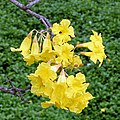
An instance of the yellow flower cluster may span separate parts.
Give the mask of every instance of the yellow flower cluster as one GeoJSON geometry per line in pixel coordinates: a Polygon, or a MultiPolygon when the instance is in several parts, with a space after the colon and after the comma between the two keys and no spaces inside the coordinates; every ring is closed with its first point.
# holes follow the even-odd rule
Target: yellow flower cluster
{"type": "Polygon", "coordinates": [[[56,23],[55,23],[51,29],[54,34],[56,34],[53,38],[53,42],[50,38],[50,36],[48,32],[46,36],[46,37],[43,42],[42,48],[40,48],[40,44],[42,43],[39,44],[37,39],[37,35],[36,34],[34,38],[32,43],[32,35],[33,31],[31,31],[28,35],[23,41],[20,47],[21,48],[15,49],[16,48],[11,48],[11,51],[15,52],[16,51],[20,51],[24,58],[23,58],[27,63],[27,65],[30,65],[34,63],[35,62],[41,61],[46,62],[50,61],[51,63],[56,64],[60,64],[60,63],[65,67],[69,66],[73,68],[74,67],[78,68],[76,67],[82,66],[82,62],[79,56],[75,55],[74,54],[74,46],[70,44],[67,43],[67,41],[71,40],[71,37],[74,37],[74,31],[72,26],[69,27],[70,23],[70,21],[65,19],[61,21],[60,25],[56,23]],[[55,41],[59,41],[60,44],[58,44],[58,42],[54,42],[54,38],[57,40],[55,41]],[[40,49],[42,49],[41,53],[40,50],[40,49]],[[56,31],[58,30],[59,32],[56,31]],[[57,38],[59,39],[56,39],[57,38]],[[63,42],[60,42],[61,41],[63,42]]]}
{"type": "Polygon", "coordinates": [[[102,37],[97,32],[93,31],[94,35],[91,35],[90,40],[92,41],[87,43],[79,44],[75,47],[71,44],[67,43],[74,37],[74,30],[72,26],[70,26],[70,21],[66,19],[64,19],[59,23],[61,24],[56,23],[52,25],[54,26],[50,29],[54,35],[52,39],[48,31],[44,39],[44,41],[42,41],[43,35],[45,33],[41,33],[37,31],[32,41],[32,34],[34,30],[31,31],[23,41],[20,46],[21,47],[16,49],[11,47],[11,51],[15,52],[16,51],[20,51],[23,56],[23,60],[27,62],[27,65],[31,65],[35,62],[39,62],[39,65],[36,70],[35,73],[31,73],[28,77],[28,78],[31,82],[32,86],[31,87],[31,92],[38,96],[47,97],[51,100],[42,103],[42,107],[44,108],[48,107],[52,105],[56,105],[57,107],[77,113],[79,113],[88,105],[89,101],[89,100],[93,99],[93,97],[89,92],[85,92],[89,84],[90,83],[86,83],[86,82],[84,74],[80,73],[80,72],[76,74],[76,76],[71,75],[69,76],[64,70],[69,67],[70,69],[77,68],[83,65],[81,60],[79,56],[75,55],[74,51],[76,47],[87,47],[92,52],[81,52],[81,54],[88,56],[90,56],[90,58],[95,64],[97,60],[97,59],[101,62],[100,66],[102,64],[103,60],[106,56],[104,52],[104,47],[102,44],[102,37]]]}
{"type": "Polygon", "coordinates": [[[48,107],[52,105],[55,105],[60,108],[72,111],[72,112],[79,113],[88,105],[88,100],[92,99],[93,98],[91,94],[88,92],[86,92],[86,90],[89,84],[87,83],[85,83],[85,76],[81,73],[76,74],[76,78],[72,75],[66,77],[64,70],[62,70],[58,78],[56,73],[60,66],[50,66],[50,64],[42,62],[38,67],[34,74],[30,74],[28,77],[31,81],[32,86],[31,91],[33,93],[37,95],[38,96],[49,97],[50,101],[47,101],[42,103],[42,107],[44,108],[48,107]]]}

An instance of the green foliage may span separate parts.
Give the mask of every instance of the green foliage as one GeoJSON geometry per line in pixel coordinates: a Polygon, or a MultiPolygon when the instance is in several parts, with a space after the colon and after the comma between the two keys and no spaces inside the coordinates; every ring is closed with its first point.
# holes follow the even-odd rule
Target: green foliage
{"type": "MultiPolygon", "coordinates": [[[[96,98],[91,100],[88,107],[80,114],[77,115],[68,111],[62,110],[55,107],[51,107],[47,109],[43,109],[40,105],[40,101],[44,101],[44,99],[33,95],[29,92],[25,96],[27,100],[32,100],[31,104],[24,103],[17,97],[4,93],[0,93],[0,120],[24,120],[22,119],[31,120],[81,120],[104,120],[118,120],[120,117],[119,113],[118,115],[120,101],[118,99],[120,96],[118,86],[120,82],[120,46],[120,38],[119,34],[120,28],[120,1],[118,0],[64,0],[65,1],[59,0],[41,0],[41,2],[35,5],[32,9],[38,13],[45,15],[49,19],[51,23],[60,22],[63,18],[70,19],[72,24],[75,29],[76,38],[73,40],[73,44],[76,44],[76,41],[83,42],[88,41],[92,29],[98,32],[101,32],[103,37],[104,43],[106,47],[106,52],[107,58],[99,69],[98,64],[94,65],[87,57],[84,57],[84,64],[88,66],[76,70],[76,72],[81,71],[86,74],[86,79],[90,84],[88,91],[96,98]],[[105,108],[105,112],[100,111],[103,108],[105,108]],[[88,60],[89,64],[86,64],[88,60]]],[[[18,54],[10,52],[10,47],[19,47],[20,43],[29,32],[34,28],[39,30],[44,28],[40,21],[22,11],[7,0],[8,1],[1,0],[0,5],[0,59],[0,86],[10,86],[4,82],[8,79],[12,79],[14,84],[19,87],[23,88],[31,83],[26,77],[29,73],[34,72],[35,68],[33,64],[30,68],[25,65],[25,62],[21,61],[22,57],[18,52],[18,54]]],[[[22,3],[25,3],[24,0],[21,0],[22,3]]],[[[79,50],[76,50],[77,53],[79,50]]]]}

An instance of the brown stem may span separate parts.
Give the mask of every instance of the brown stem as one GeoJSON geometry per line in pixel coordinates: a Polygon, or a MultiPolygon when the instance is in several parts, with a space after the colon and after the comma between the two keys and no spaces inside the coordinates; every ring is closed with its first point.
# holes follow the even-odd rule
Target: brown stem
{"type": "MultiPolygon", "coordinates": [[[[16,0],[10,0],[10,2],[11,2],[17,6],[21,9],[35,17],[42,21],[46,28],[46,29],[50,29],[48,28],[52,27],[51,23],[49,22],[47,18],[41,15],[36,13],[29,9],[28,10],[26,6],[31,7],[33,4],[31,1],[28,5],[25,6],[16,0]]],[[[36,3],[39,1],[35,0],[34,3],[34,4],[36,3]]]]}
{"type": "Polygon", "coordinates": [[[0,91],[3,91],[1,92],[12,94],[12,95],[20,97],[23,102],[25,102],[29,103],[29,101],[27,100],[25,100],[24,95],[23,93],[32,88],[30,86],[25,88],[26,89],[15,88],[17,87],[11,88],[7,88],[0,86],[0,91]]]}
{"type": "Polygon", "coordinates": [[[31,2],[25,6],[27,9],[31,8],[34,4],[38,3],[40,0],[35,0],[31,2]]]}
{"type": "Polygon", "coordinates": [[[29,103],[28,101],[24,99],[24,94],[26,91],[31,89],[31,86],[29,86],[23,89],[15,87],[12,82],[11,80],[7,80],[6,82],[9,82],[11,86],[11,88],[7,88],[2,86],[0,86],[0,91],[5,92],[3,93],[7,93],[20,97],[22,101],[29,103]]]}
{"type": "Polygon", "coordinates": [[[15,87],[9,88],[8,88],[0,86],[0,91],[4,92],[5,93],[9,93],[13,95],[19,96],[20,93],[24,93],[26,91],[31,89],[31,86],[26,87],[25,89],[21,89],[14,86],[15,87]]]}

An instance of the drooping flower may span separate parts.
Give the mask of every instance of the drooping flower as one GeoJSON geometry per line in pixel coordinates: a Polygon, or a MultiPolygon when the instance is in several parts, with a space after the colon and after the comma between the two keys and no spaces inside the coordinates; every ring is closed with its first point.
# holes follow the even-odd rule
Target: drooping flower
{"type": "Polygon", "coordinates": [[[34,63],[34,61],[38,62],[40,59],[40,48],[38,43],[37,36],[35,35],[32,45],[31,49],[31,53],[26,56],[23,58],[25,62],[26,60],[28,66],[29,65],[30,65],[34,63]]]}
{"type": "Polygon", "coordinates": [[[12,52],[21,51],[21,54],[24,56],[28,55],[30,53],[30,49],[32,41],[32,32],[34,31],[31,31],[27,36],[26,38],[25,36],[25,38],[22,42],[19,48],[15,49],[16,48],[11,47],[11,50],[12,52]]]}
{"type": "Polygon", "coordinates": [[[49,33],[48,32],[45,39],[44,39],[42,51],[40,54],[40,59],[45,62],[52,61],[52,63],[55,59],[56,54],[54,50],[52,50],[52,43],[51,42],[49,33]]]}
{"type": "Polygon", "coordinates": [[[105,60],[106,56],[104,52],[104,47],[102,43],[102,38],[100,33],[98,36],[98,33],[94,31],[93,32],[94,35],[93,36],[92,34],[90,38],[91,42],[89,42],[77,45],[77,47],[84,47],[88,48],[91,52],[81,52],[82,55],[89,56],[92,61],[96,64],[97,60],[101,61],[100,62],[100,66],[99,64],[100,67],[103,61],[104,58],[105,60]]]}
{"type": "Polygon", "coordinates": [[[74,30],[72,26],[70,26],[70,21],[66,19],[64,19],[59,23],[61,24],[54,23],[52,28],[51,29],[52,31],[55,35],[53,39],[53,42],[56,42],[54,43],[60,45],[71,40],[71,37],[75,37],[74,34],[74,30]]]}

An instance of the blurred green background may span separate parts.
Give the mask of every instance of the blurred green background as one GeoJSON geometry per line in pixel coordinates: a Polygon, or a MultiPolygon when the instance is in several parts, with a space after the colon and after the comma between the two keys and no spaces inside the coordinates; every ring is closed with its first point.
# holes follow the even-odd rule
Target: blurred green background
{"type": "MultiPolygon", "coordinates": [[[[91,100],[88,107],[84,109],[82,113],[78,114],[72,113],[55,107],[51,107],[47,109],[42,109],[39,102],[44,101],[44,98],[39,97],[32,95],[29,90],[25,95],[25,98],[32,102],[30,105],[21,101],[21,99],[12,95],[0,92],[0,120],[120,120],[120,89],[117,88],[120,82],[120,0],[42,0],[32,8],[32,10],[47,17],[51,23],[59,22],[63,19],[70,19],[71,23],[75,30],[76,38],[71,42],[75,45],[77,41],[82,42],[80,43],[89,41],[89,38],[92,33],[91,30],[94,30],[101,33],[103,38],[104,44],[106,49],[105,50],[107,57],[103,64],[99,69],[98,62],[96,66],[86,57],[82,58],[85,65],[88,65],[85,67],[83,67],[75,71],[76,74],[79,71],[83,72],[86,76],[86,80],[90,83],[88,90],[96,99],[91,100]],[[102,111],[103,108],[106,111],[102,111]]],[[[30,73],[34,72],[36,65],[32,65],[31,67],[26,66],[25,62],[21,61],[22,57],[19,53],[13,53],[10,51],[10,47],[14,47],[17,48],[28,33],[34,28],[38,30],[44,29],[44,27],[40,21],[24,12],[14,5],[7,0],[1,0],[0,3],[0,86],[11,87],[5,80],[11,79],[15,86],[22,88],[29,85],[30,83],[26,76],[30,73]]],[[[27,4],[27,0],[18,0],[24,4],[27,4]]]]}

